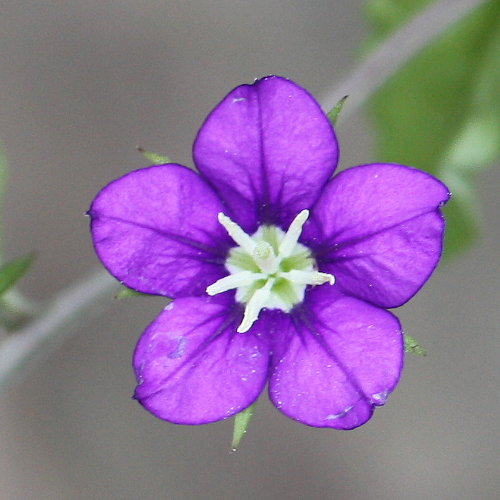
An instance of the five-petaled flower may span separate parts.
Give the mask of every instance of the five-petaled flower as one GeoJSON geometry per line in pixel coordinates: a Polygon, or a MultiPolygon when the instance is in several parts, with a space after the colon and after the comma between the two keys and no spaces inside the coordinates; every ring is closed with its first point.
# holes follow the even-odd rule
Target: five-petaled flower
{"type": "Polygon", "coordinates": [[[402,165],[376,163],[350,168],[331,178],[338,162],[338,142],[327,118],[311,95],[290,80],[272,76],[236,88],[209,114],[194,143],[194,159],[199,173],[177,164],[160,165],[133,171],[102,188],[89,210],[95,250],[109,272],[128,287],[144,293],[170,297],[174,299],[146,329],[138,343],[133,362],[138,384],[134,397],[155,416],[178,424],[203,424],[231,417],[255,402],[268,382],[270,400],[286,415],[310,426],[352,429],[368,421],[376,406],[383,405],[398,381],[403,363],[403,334],[398,319],[385,309],[403,305],[419,290],[437,265],[442,249],[444,221],[439,208],[450,198],[446,187],[430,175],[402,165]]]}

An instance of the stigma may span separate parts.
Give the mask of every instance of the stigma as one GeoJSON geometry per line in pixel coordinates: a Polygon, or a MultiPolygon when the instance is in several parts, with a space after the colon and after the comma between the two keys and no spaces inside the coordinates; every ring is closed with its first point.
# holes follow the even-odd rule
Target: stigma
{"type": "Polygon", "coordinates": [[[237,245],[231,249],[225,263],[226,268],[230,274],[207,287],[206,291],[210,296],[236,289],[236,301],[245,305],[243,319],[237,330],[240,334],[249,330],[257,319],[262,309],[278,309],[288,312],[296,305],[304,301],[306,286],[316,286],[328,283],[332,286],[336,281],[332,274],[319,272],[309,249],[298,241],[304,224],[309,216],[309,210],[302,210],[291,223],[286,233],[279,227],[264,224],[251,236],[247,234],[233,221],[222,213],[218,213],[218,220],[237,245]]]}

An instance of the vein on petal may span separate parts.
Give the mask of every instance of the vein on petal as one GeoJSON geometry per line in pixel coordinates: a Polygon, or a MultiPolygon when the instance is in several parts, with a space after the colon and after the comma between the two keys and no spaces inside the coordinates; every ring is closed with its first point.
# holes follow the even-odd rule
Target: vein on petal
{"type": "Polygon", "coordinates": [[[223,259],[226,255],[226,247],[223,251],[219,248],[209,246],[190,238],[165,231],[155,227],[150,226],[146,224],[128,220],[119,217],[100,214],[92,214],[93,219],[105,219],[135,226],[148,230],[184,245],[190,247],[212,254],[223,259]]]}
{"type": "MultiPolygon", "coordinates": [[[[332,242],[339,237],[341,231],[332,235],[326,239],[323,245],[314,251],[314,255],[323,262],[333,262],[337,260],[334,256],[330,259],[323,257],[328,254],[335,253],[351,246],[370,239],[383,233],[397,228],[397,227],[413,221],[423,216],[434,212],[444,220],[444,219],[439,208],[436,208],[424,211],[408,218],[402,220],[373,232],[358,236],[345,241],[337,243],[332,242]]],[[[350,226],[349,229],[353,229],[350,226]]]]}

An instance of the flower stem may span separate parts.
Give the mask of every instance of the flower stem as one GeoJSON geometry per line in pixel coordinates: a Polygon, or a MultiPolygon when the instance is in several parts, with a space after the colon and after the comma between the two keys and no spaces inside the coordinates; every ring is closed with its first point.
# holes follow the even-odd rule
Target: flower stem
{"type": "Polygon", "coordinates": [[[75,285],[69,287],[59,292],[31,323],[4,339],[0,346],[0,391],[18,380],[32,368],[44,361],[61,343],[75,332],[77,326],[82,322],[88,321],[89,317],[96,316],[103,308],[103,298],[110,296],[120,287],[118,282],[108,275],[105,271],[99,270],[75,285]]]}

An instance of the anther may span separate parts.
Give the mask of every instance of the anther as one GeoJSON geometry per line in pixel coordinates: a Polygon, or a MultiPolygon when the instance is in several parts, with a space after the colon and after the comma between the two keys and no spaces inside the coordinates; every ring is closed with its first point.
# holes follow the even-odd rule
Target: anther
{"type": "Polygon", "coordinates": [[[269,279],[263,287],[255,291],[254,293],[246,305],[242,322],[237,329],[237,332],[243,333],[249,330],[258,318],[260,310],[264,307],[270,295],[275,279],[269,279]]]}
{"type": "Polygon", "coordinates": [[[301,234],[302,228],[305,222],[309,216],[309,210],[302,210],[295,218],[292,222],[281,243],[279,249],[279,254],[281,258],[285,258],[291,255],[292,252],[296,245],[301,234]]]}
{"type": "Polygon", "coordinates": [[[244,249],[247,253],[252,254],[256,244],[255,243],[250,236],[245,233],[241,227],[224,214],[221,211],[218,215],[218,220],[223,227],[225,228],[229,235],[238,245],[244,249]]]}

